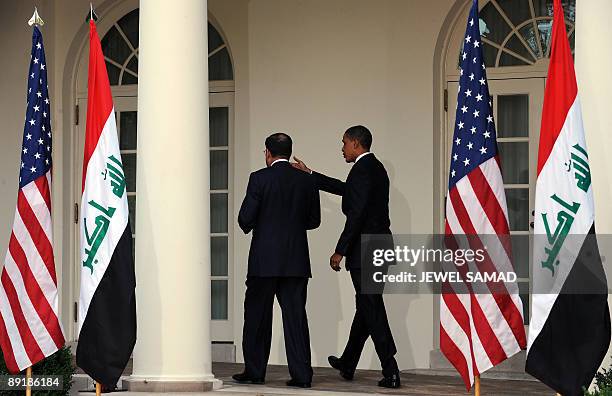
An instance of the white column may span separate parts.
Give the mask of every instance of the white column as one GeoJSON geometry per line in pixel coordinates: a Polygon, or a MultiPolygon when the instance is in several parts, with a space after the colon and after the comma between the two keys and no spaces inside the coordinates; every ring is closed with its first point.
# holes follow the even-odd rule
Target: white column
{"type": "MultiPolygon", "coordinates": [[[[576,23],[575,60],[579,94],[582,106],[583,119],[591,169],[595,204],[595,222],[598,235],[612,234],[612,173],[612,117],[610,109],[612,104],[612,53],[609,49],[610,38],[612,38],[612,2],[608,0],[577,0],[576,23]]],[[[608,243],[610,236],[606,235],[598,242],[602,256],[606,257],[604,263],[609,285],[612,279],[612,246],[608,243]]],[[[607,368],[611,364],[608,352],[601,366],[607,368]]],[[[610,297],[608,302],[612,305],[610,297]]]]}
{"type": "Polygon", "coordinates": [[[139,58],[136,246],[137,306],[138,328],[133,375],[126,383],[130,390],[151,392],[162,391],[203,391],[221,386],[219,381],[214,379],[211,366],[210,307],[210,273],[209,182],[207,0],[147,0],[140,2],[140,43],[139,58]]]}

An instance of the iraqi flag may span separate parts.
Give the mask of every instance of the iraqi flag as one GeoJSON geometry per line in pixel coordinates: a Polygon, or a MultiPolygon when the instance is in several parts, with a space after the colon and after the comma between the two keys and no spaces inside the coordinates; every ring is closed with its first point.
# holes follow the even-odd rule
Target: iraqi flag
{"type": "Polygon", "coordinates": [[[88,102],[83,171],[83,186],[80,222],[81,283],[79,309],[79,335],[77,351],[77,365],[96,381],[107,386],[115,386],[131,355],[136,339],[135,271],[132,253],[132,235],[128,220],[128,205],[125,179],[122,165],[111,93],[106,67],[94,21],[90,19],[90,44],[88,86],[88,102]]]}
{"type": "Polygon", "coordinates": [[[555,0],[551,55],[544,101],[538,159],[538,176],[536,185],[533,264],[533,289],[532,314],[529,331],[526,371],[564,396],[581,395],[583,388],[588,388],[608,349],[610,338],[610,319],[607,301],[607,284],[595,237],[593,191],[575,73],[560,0],[555,0]]]}

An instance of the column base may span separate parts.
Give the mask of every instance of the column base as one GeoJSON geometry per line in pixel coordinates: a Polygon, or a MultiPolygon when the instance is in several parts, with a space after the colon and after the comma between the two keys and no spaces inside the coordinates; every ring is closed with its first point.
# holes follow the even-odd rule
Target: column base
{"type": "Polygon", "coordinates": [[[122,381],[122,388],[134,392],[160,393],[165,392],[206,392],[216,390],[222,387],[222,381],[211,376],[210,379],[191,380],[185,379],[166,379],[162,378],[158,379],[132,376],[122,381]]]}

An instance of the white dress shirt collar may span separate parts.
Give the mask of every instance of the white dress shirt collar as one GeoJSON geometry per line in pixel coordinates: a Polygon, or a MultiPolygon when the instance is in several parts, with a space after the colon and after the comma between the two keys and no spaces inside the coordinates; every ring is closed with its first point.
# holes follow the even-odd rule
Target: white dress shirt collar
{"type": "Polygon", "coordinates": [[[286,159],[280,158],[282,159],[278,159],[271,163],[273,164],[269,165],[272,166],[276,163],[279,162],[290,162],[288,161],[290,160],[286,159]]]}
{"type": "Polygon", "coordinates": [[[361,154],[356,158],[355,163],[356,163],[363,157],[369,154],[370,154],[372,153],[368,151],[368,152],[363,153],[361,154]]]}

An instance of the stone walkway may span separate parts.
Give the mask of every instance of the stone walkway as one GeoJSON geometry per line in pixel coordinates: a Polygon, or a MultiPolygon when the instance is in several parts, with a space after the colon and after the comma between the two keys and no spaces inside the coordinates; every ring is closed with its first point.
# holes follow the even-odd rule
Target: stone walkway
{"type": "MultiPolygon", "coordinates": [[[[426,375],[421,369],[418,374],[407,372],[402,373],[402,387],[398,389],[386,389],[380,388],[376,385],[380,377],[379,371],[363,370],[358,370],[353,381],[344,381],[333,368],[318,367],[314,368],[313,388],[309,389],[295,389],[286,387],[284,382],[290,378],[286,366],[269,366],[266,378],[266,384],[262,386],[237,384],[232,381],[231,375],[242,370],[242,365],[229,363],[213,363],[213,372],[215,376],[223,381],[223,388],[214,392],[206,393],[190,393],[194,395],[245,396],[277,396],[284,395],[291,396],[295,395],[328,396],[402,395],[417,396],[424,395],[463,396],[473,394],[473,391],[468,394],[459,376],[426,375]]],[[[489,396],[554,396],[554,392],[537,381],[495,379],[483,378],[481,385],[481,394],[489,396]]],[[[87,384],[91,385],[91,381],[80,375],[76,380],[71,395],[91,395],[91,392],[78,392],[88,388],[87,384]]],[[[140,396],[144,393],[118,391],[111,393],[122,396],[134,395],[140,396]]],[[[186,395],[183,393],[166,393],[163,395],[186,395]]]]}
{"type": "MultiPolygon", "coordinates": [[[[283,394],[314,394],[314,391],[323,391],[325,395],[338,394],[345,396],[350,394],[407,395],[458,395],[465,396],[467,393],[462,381],[457,377],[402,373],[402,387],[396,390],[380,388],[376,385],[380,377],[379,371],[358,370],[353,381],[345,381],[338,374],[336,370],[329,368],[314,368],[313,386],[310,391],[295,393],[279,393],[283,394]]],[[[273,394],[268,392],[276,390],[287,392],[285,382],[289,377],[286,366],[269,366],[266,379],[265,389],[251,385],[249,387],[232,383],[231,374],[241,371],[242,366],[237,364],[217,363],[212,366],[216,377],[223,380],[225,386],[223,391],[241,391],[246,389],[254,394],[273,394]]],[[[495,379],[481,379],[481,395],[510,396],[518,395],[551,396],[555,393],[547,387],[536,381],[503,380],[495,379]]]]}

